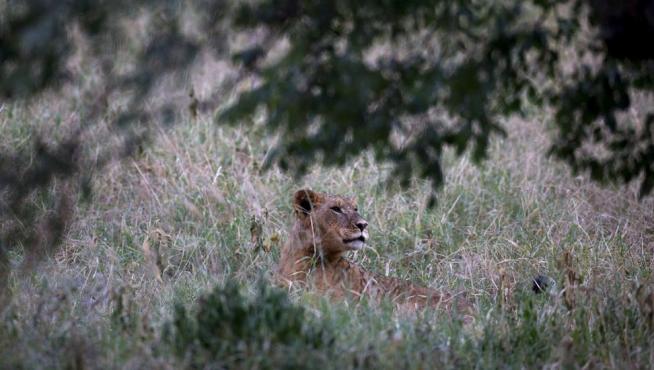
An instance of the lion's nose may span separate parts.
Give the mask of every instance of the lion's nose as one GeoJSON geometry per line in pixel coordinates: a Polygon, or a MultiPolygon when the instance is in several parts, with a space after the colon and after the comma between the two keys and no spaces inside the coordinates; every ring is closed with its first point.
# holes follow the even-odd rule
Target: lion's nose
{"type": "Polygon", "coordinates": [[[366,221],[362,220],[361,220],[357,222],[356,225],[360,230],[360,231],[364,231],[368,224],[366,221]]]}

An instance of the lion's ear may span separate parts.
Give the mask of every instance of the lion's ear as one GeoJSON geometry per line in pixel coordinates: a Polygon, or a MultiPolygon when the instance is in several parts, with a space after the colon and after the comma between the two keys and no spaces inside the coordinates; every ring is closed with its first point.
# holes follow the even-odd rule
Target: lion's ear
{"type": "Polygon", "coordinates": [[[309,214],[314,208],[316,206],[323,202],[324,199],[322,194],[313,191],[309,189],[302,189],[295,192],[293,199],[293,207],[297,216],[299,217],[303,217],[309,214]]]}

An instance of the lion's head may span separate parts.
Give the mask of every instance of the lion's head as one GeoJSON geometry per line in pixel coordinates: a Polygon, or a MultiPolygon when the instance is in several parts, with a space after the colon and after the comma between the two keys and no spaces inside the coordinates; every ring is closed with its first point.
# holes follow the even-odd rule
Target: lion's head
{"type": "Polygon", "coordinates": [[[340,254],[347,251],[361,249],[368,239],[367,223],[359,214],[355,201],[349,198],[316,192],[306,189],[301,189],[294,194],[293,205],[297,219],[304,230],[311,232],[316,244],[324,255],[331,255],[340,254]]]}

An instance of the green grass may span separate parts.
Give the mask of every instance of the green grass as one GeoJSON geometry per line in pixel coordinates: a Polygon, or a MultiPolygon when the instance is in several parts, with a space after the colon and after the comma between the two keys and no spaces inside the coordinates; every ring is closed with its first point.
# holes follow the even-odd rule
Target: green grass
{"type": "MultiPolygon", "coordinates": [[[[433,210],[425,207],[430,185],[416,180],[407,190],[382,186],[388,167],[365,153],[343,168],[329,169],[317,166],[301,179],[294,179],[274,168],[264,172],[259,169],[271,141],[260,126],[226,127],[204,114],[195,119],[183,115],[174,128],[161,130],[144,154],[110,165],[94,180],[92,204],[80,204],[61,248],[32,271],[15,270],[11,277],[12,300],[0,310],[0,368],[63,368],[79,366],[98,368],[224,367],[429,368],[516,368],[567,367],[650,368],[653,356],[652,303],[646,296],[652,292],[653,208],[651,198],[638,203],[633,189],[604,189],[569,174],[565,167],[546,157],[547,137],[539,116],[508,124],[509,138],[494,141],[490,158],[477,168],[465,157],[446,156],[448,176],[433,210]],[[475,306],[475,322],[467,325],[432,310],[412,314],[395,311],[392,305],[350,301],[334,302],[310,291],[294,290],[272,299],[259,292],[259,280],[268,283],[292,220],[290,200],[293,191],[305,186],[324,191],[354,195],[370,225],[370,247],[349,256],[368,269],[412,280],[438,289],[467,290],[475,306]],[[182,340],[174,331],[175,307],[183,307],[191,323],[206,304],[209,293],[225,284],[237,284],[243,297],[231,293],[252,319],[251,331],[221,338],[230,342],[216,347],[202,347],[194,330],[182,340]],[[298,325],[325,333],[332,339],[311,345],[302,330],[278,328],[260,312],[304,312],[298,325]],[[548,294],[536,295],[530,291],[532,276],[546,274],[558,282],[548,294]],[[254,250],[249,232],[253,217],[262,225],[262,239],[272,243],[272,251],[254,250]],[[143,247],[146,241],[166,257],[167,269],[158,280],[156,266],[143,247]],[[300,339],[266,341],[258,330],[288,330],[300,339]],[[581,278],[573,288],[564,283],[565,269],[573,269],[581,278]],[[575,304],[567,305],[561,291],[565,288],[573,292],[575,304]],[[573,254],[572,266],[560,262],[565,250],[573,254]],[[152,238],[156,229],[167,235],[167,243],[152,238]]],[[[52,106],[47,97],[31,106],[5,105],[0,113],[1,147],[26,148],[35,132],[57,132],[67,125],[67,105],[80,104],[73,100],[52,106]]],[[[49,199],[34,199],[36,208],[46,206],[49,199]]],[[[22,257],[19,253],[11,257],[16,265],[22,257]]]]}

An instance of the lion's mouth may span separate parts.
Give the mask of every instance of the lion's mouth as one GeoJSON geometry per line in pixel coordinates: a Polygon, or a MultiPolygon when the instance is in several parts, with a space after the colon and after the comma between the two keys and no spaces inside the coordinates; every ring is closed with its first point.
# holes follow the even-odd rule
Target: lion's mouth
{"type": "Polygon", "coordinates": [[[363,235],[358,236],[360,237],[349,239],[343,239],[343,242],[346,244],[353,243],[358,241],[362,243],[365,243],[366,239],[363,235]]]}

